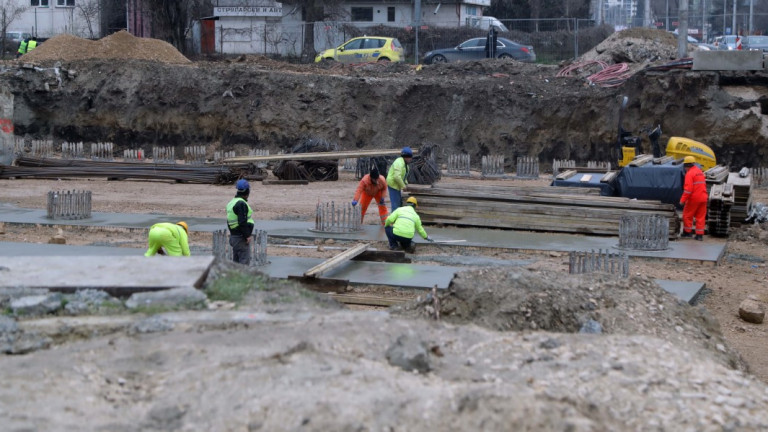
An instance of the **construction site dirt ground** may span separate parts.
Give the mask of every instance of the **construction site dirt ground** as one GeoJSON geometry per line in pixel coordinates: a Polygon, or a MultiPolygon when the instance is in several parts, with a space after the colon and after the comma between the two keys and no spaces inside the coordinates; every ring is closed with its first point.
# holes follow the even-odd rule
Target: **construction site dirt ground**
{"type": "MultiPolygon", "coordinates": [[[[764,343],[766,336],[766,324],[749,324],[738,317],[738,305],[751,294],[765,302],[768,298],[768,269],[765,264],[768,259],[768,226],[748,225],[733,231],[728,239],[705,237],[705,242],[727,242],[726,252],[718,265],[690,261],[679,262],[670,260],[630,258],[630,273],[660,279],[704,282],[706,286],[698,304],[706,308],[720,323],[724,335],[729,344],[744,357],[753,375],[768,383],[768,346],[764,343]]],[[[163,181],[109,181],[105,179],[81,179],[29,180],[3,180],[0,189],[0,202],[26,208],[45,209],[47,192],[54,190],[92,190],[93,212],[102,212],[166,214],[170,222],[189,217],[223,218],[224,207],[233,194],[233,186],[186,184],[163,181]]],[[[340,180],[335,182],[314,182],[307,185],[264,185],[259,182],[252,182],[251,202],[256,220],[280,220],[313,221],[317,202],[345,202],[351,200],[357,183],[353,173],[340,170],[340,180]]],[[[143,248],[146,243],[146,231],[81,227],[65,227],[6,224],[0,231],[0,241],[46,243],[61,230],[67,244],[143,248]]],[[[485,256],[500,260],[523,260],[527,269],[568,272],[568,254],[558,252],[546,252],[531,254],[499,249],[420,245],[416,255],[435,256],[459,254],[485,256]]],[[[311,248],[284,247],[284,243],[271,245],[267,254],[324,258],[329,258],[338,253],[345,244],[337,244],[332,247],[326,244],[311,248]]],[[[422,292],[371,286],[351,288],[353,292],[413,299],[422,292]]],[[[443,178],[441,182],[473,182],[478,184],[529,185],[548,185],[550,180],[542,176],[541,180],[492,180],[443,178]]],[[[192,250],[210,250],[211,234],[195,233],[193,225],[190,240],[192,250]]],[[[753,202],[768,203],[768,190],[753,189],[753,202]]],[[[376,208],[373,204],[368,210],[365,224],[376,224],[376,208]]],[[[297,240],[288,242],[292,245],[305,244],[297,240]]],[[[383,249],[387,245],[375,245],[383,249]]]]}

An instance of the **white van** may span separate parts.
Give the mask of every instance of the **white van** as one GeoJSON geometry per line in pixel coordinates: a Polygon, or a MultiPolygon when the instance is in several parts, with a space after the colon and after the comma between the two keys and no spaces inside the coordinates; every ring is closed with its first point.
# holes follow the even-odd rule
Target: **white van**
{"type": "Polygon", "coordinates": [[[476,28],[484,30],[488,30],[493,26],[497,32],[508,32],[508,29],[501,21],[494,17],[490,16],[484,16],[482,17],[469,17],[467,21],[470,28],[476,28]]]}

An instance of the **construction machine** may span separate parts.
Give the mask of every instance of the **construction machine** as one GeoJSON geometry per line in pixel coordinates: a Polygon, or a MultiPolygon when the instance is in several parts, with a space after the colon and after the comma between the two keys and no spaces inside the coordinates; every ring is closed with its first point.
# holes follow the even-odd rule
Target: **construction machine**
{"type": "MultiPolygon", "coordinates": [[[[674,136],[669,138],[664,154],[675,160],[679,160],[691,155],[701,167],[705,171],[717,165],[715,154],[707,145],[688,138],[674,136]]],[[[618,131],[616,146],[616,152],[620,157],[617,164],[619,168],[627,166],[638,156],[642,154],[642,137],[633,135],[623,128],[623,115],[628,103],[628,97],[623,96],[619,112],[618,131]]],[[[661,126],[657,125],[641,129],[640,133],[646,133],[650,141],[653,158],[657,159],[663,157],[659,144],[659,139],[662,134],[661,126]]]]}

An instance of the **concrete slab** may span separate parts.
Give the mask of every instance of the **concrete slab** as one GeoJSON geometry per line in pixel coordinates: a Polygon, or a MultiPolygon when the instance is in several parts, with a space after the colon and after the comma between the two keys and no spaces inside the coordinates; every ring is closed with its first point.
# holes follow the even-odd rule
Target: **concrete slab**
{"type": "MultiPolygon", "coordinates": [[[[446,245],[454,245],[497,248],[524,251],[556,251],[563,252],[601,250],[615,252],[622,252],[618,247],[618,238],[563,234],[472,228],[426,227],[427,231],[433,239],[446,245]]],[[[71,221],[47,219],[45,210],[24,209],[0,203],[0,222],[43,224],[50,225],[148,227],[157,222],[179,220],[187,221],[192,232],[210,232],[225,228],[225,218],[195,218],[161,215],[105,213],[93,213],[92,219],[71,221]]],[[[338,233],[320,233],[312,231],[314,224],[310,222],[271,220],[256,220],[257,229],[266,230],[271,238],[329,239],[355,241],[386,241],[383,227],[376,225],[363,225],[363,231],[348,234],[338,233]]],[[[624,250],[630,257],[638,257],[700,261],[717,263],[724,253],[726,241],[716,241],[699,242],[686,240],[670,242],[668,250],[646,252],[642,251],[624,250]]],[[[426,243],[417,236],[416,243],[426,243]]]]}
{"type": "Polygon", "coordinates": [[[15,256],[3,258],[0,262],[0,288],[23,287],[53,289],[63,291],[73,291],[86,288],[105,289],[116,295],[127,294],[138,291],[184,287],[199,287],[214,259],[213,256],[183,257],[147,257],[139,256],[114,258],[107,256],[52,256],[41,259],[37,256],[15,256]]]}
{"type": "MultiPolygon", "coordinates": [[[[4,257],[26,256],[30,257],[53,256],[69,256],[73,257],[80,256],[143,256],[145,249],[99,246],[80,246],[53,244],[25,243],[17,242],[0,242],[0,257],[4,257]]],[[[0,267],[4,264],[5,258],[0,259],[0,267]]]]}
{"type": "Polygon", "coordinates": [[[738,51],[734,50],[730,51],[725,50],[719,51],[709,51],[697,50],[693,52],[693,61],[692,70],[696,71],[709,70],[719,71],[724,70],[764,70],[763,55],[762,51],[754,51],[744,50],[738,51]]]}
{"type": "Polygon", "coordinates": [[[666,291],[677,296],[691,305],[695,305],[701,292],[705,287],[705,283],[701,282],[691,282],[656,279],[656,282],[666,291]]]}

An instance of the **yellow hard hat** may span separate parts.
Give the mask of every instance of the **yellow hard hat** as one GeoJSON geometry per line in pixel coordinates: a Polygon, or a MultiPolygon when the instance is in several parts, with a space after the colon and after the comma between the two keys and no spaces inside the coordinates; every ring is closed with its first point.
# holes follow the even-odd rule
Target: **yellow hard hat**
{"type": "Polygon", "coordinates": [[[188,232],[188,227],[187,223],[183,221],[180,221],[175,224],[178,225],[184,228],[185,232],[189,233],[188,232]]]}
{"type": "Polygon", "coordinates": [[[418,207],[418,203],[416,198],[411,196],[406,201],[407,204],[413,204],[415,208],[417,205],[418,207]]]}
{"type": "Polygon", "coordinates": [[[692,156],[685,156],[684,160],[683,161],[684,164],[694,164],[696,161],[694,157],[692,156]]]}

